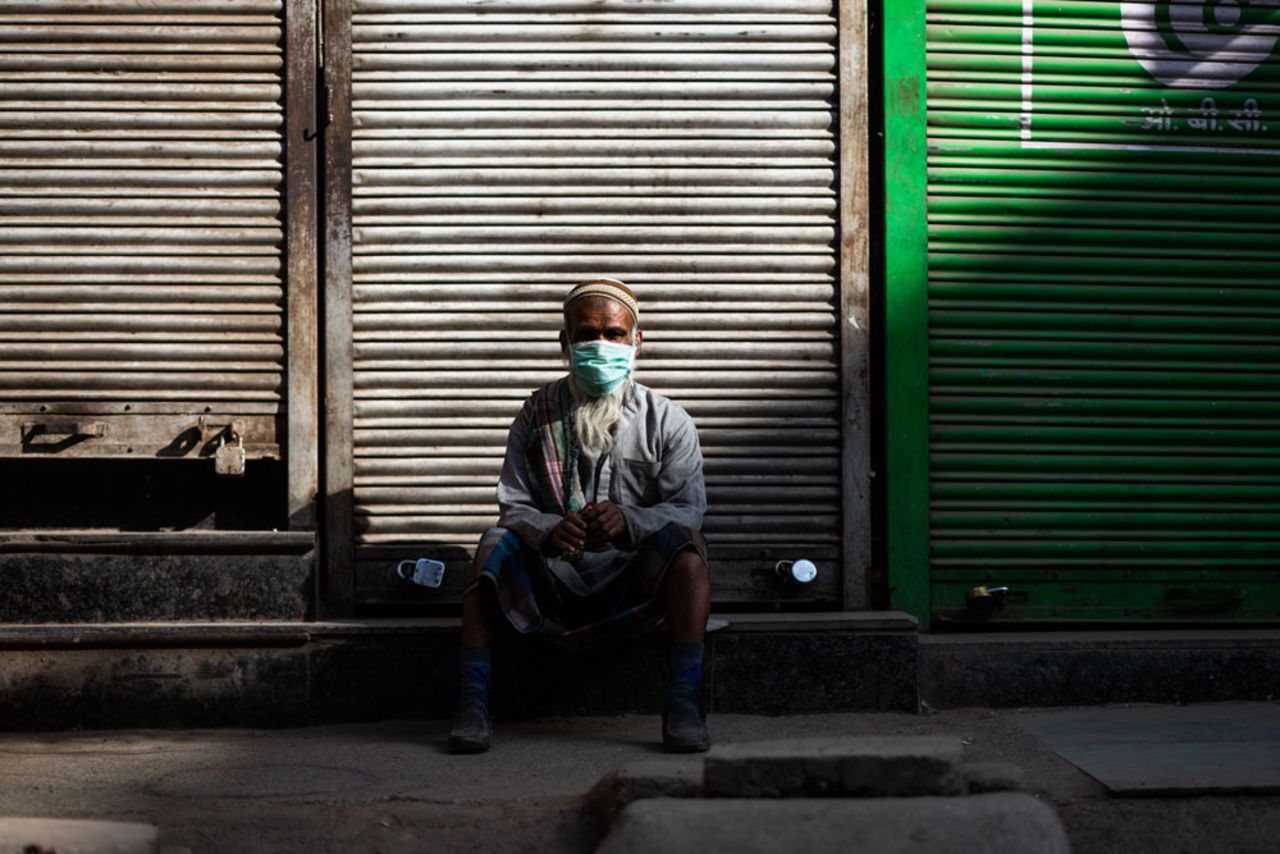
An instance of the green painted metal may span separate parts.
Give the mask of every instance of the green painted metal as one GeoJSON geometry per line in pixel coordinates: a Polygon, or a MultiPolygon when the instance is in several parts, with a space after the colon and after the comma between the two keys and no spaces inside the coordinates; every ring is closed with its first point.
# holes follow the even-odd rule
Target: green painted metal
{"type": "Polygon", "coordinates": [[[885,388],[887,504],[887,554],[892,606],[913,613],[926,626],[930,618],[929,579],[928,323],[926,198],[925,9],[917,0],[886,0],[884,7],[885,141],[886,200],[885,205],[886,279],[885,286],[885,388]]]}
{"type": "MultiPolygon", "coordinates": [[[[1280,612],[1274,606],[1276,579],[1217,578],[1217,572],[1182,582],[1160,576],[1123,579],[1087,579],[1069,582],[1043,580],[1037,583],[1028,601],[1008,601],[1003,608],[985,619],[994,622],[1035,622],[1077,620],[1100,621],[1185,621],[1202,622],[1229,619],[1234,621],[1269,622],[1280,618],[1280,612]]],[[[956,599],[963,600],[973,583],[967,579],[962,582],[935,580],[932,589],[934,608],[940,613],[948,613],[956,599]]],[[[1007,586],[1017,590],[1023,583],[1014,573],[1006,583],[994,572],[995,578],[982,582],[988,586],[1007,586]]]]}
{"type": "Polygon", "coordinates": [[[930,608],[941,620],[1277,620],[1280,615],[1280,210],[1280,6],[1200,0],[1107,2],[1068,0],[927,0],[929,478],[930,608]],[[990,616],[965,607],[965,594],[976,585],[1008,587],[1019,594],[990,616]]]}

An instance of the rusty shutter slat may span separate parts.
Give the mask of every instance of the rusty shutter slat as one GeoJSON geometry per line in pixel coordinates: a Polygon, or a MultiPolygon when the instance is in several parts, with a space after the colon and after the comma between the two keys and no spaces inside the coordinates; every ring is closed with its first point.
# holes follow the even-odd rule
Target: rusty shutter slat
{"type": "MultiPolygon", "coordinates": [[[[811,554],[829,571],[803,598],[838,597],[839,442],[835,270],[834,16],[830,2],[712,0],[502,3],[357,0],[353,18],[353,244],[356,528],[358,565],[385,565],[391,554],[431,547],[459,562],[497,515],[493,492],[508,425],[531,389],[563,373],[555,341],[561,296],[576,280],[616,274],[641,293],[647,342],[637,378],[685,404],[700,425],[711,500],[705,528],[725,570],[716,583],[720,599],[760,598],[765,585],[749,580],[779,555],[811,554]]],[[[396,596],[366,572],[360,585],[366,602],[396,596]]]]}
{"type": "Polygon", "coordinates": [[[103,437],[79,442],[66,455],[173,455],[174,438],[202,418],[210,425],[240,422],[250,456],[277,456],[284,355],[282,331],[282,5],[280,0],[237,0],[215,4],[178,0],[120,0],[112,3],[47,1],[7,3],[0,11],[0,284],[0,456],[30,453],[19,433],[45,419],[83,412],[107,423],[103,437]]]}

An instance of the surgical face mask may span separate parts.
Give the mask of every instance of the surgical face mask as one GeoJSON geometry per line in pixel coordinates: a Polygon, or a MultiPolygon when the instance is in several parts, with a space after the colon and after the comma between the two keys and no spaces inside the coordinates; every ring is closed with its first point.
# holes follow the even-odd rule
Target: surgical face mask
{"type": "Polygon", "coordinates": [[[593,397],[604,397],[616,390],[631,374],[634,366],[635,346],[597,340],[571,346],[569,352],[571,373],[579,386],[585,393],[593,397]]]}

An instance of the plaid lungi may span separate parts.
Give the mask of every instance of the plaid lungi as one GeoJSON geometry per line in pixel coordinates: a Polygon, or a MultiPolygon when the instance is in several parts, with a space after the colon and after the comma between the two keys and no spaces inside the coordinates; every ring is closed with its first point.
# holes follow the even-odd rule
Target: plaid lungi
{"type": "Polygon", "coordinates": [[[481,540],[465,595],[469,595],[481,584],[491,584],[498,606],[517,633],[542,635],[563,643],[578,646],[609,640],[621,640],[641,635],[659,627],[666,616],[664,580],[671,562],[679,552],[691,548],[706,562],[708,549],[701,532],[673,522],[641,543],[632,562],[609,585],[587,597],[575,595],[549,569],[544,558],[515,532],[500,528],[489,529],[481,540]]]}

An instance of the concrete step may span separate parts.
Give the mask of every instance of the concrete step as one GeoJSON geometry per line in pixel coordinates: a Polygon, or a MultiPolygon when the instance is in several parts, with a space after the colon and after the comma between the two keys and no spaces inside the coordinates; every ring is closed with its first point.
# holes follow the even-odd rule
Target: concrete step
{"type": "Polygon", "coordinates": [[[826,736],[731,743],[714,747],[699,765],[649,762],[619,768],[604,776],[584,797],[584,810],[604,854],[659,851],[740,852],[765,851],[840,852],[858,850],[925,854],[958,851],[1026,853],[1067,851],[1066,835],[1053,810],[1026,795],[991,797],[991,792],[1020,788],[1022,772],[1012,764],[964,763],[964,741],[955,735],[826,736]],[[958,827],[940,827],[938,818],[951,817],[958,827]]]}
{"type": "MultiPolygon", "coordinates": [[[[455,696],[459,634],[458,620],[446,618],[312,622],[255,622],[0,625],[0,729],[36,729],[168,726],[296,726],[310,723],[451,716],[455,696]]],[[[709,711],[778,714],[859,710],[916,711],[918,704],[915,685],[917,637],[915,619],[896,612],[821,614],[731,614],[715,618],[728,624],[710,636],[704,668],[704,703],[709,711]]],[[[603,714],[659,711],[666,679],[667,645],[664,636],[655,635],[626,646],[577,655],[531,638],[500,642],[494,654],[495,710],[500,719],[557,714],[603,714]]]]}
{"type": "Polygon", "coordinates": [[[0,854],[127,854],[169,854],[158,846],[158,828],[149,824],[108,821],[45,818],[0,817],[0,854]]]}
{"type": "Polygon", "coordinates": [[[119,532],[65,531],[0,533],[0,624],[98,623],[146,621],[223,620],[301,621],[315,616],[315,534],[306,532],[196,530],[177,532],[119,532]]]}
{"type": "Polygon", "coordinates": [[[707,798],[752,798],[959,795],[968,792],[961,739],[951,736],[877,737],[846,736],[802,739],[784,739],[716,746],[704,761],[704,787],[707,798]]]}
{"type": "MultiPolygon", "coordinates": [[[[456,618],[331,621],[267,620],[0,625],[0,728],[40,729],[149,726],[292,726],[312,723],[425,717],[446,718],[452,713],[459,639],[456,618]]],[[[868,710],[916,711],[919,697],[932,707],[1086,705],[1125,702],[1266,701],[1280,696],[1280,630],[1263,629],[1039,633],[917,636],[915,619],[895,611],[822,614],[724,614],[729,626],[711,635],[704,672],[704,703],[711,712],[782,714],[868,710]]],[[[577,656],[536,640],[503,642],[494,653],[495,707],[501,719],[558,714],[657,713],[666,677],[666,640],[657,635],[627,646],[577,656]]]]}
{"type": "Polygon", "coordinates": [[[831,736],[736,743],[716,746],[702,760],[675,764],[670,758],[633,763],[613,770],[601,778],[584,797],[585,810],[600,838],[614,825],[623,809],[634,801],[652,798],[710,798],[895,797],[915,795],[958,795],[1023,790],[1026,776],[1018,766],[1002,762],[961,762],[962,740],[956,737],[891,736],[831,736]]]}
{"type": "Polygon", "coordinates": [[[624,809],[618,824],[596,851],[600,854],[776,854],[783,851],[810,854],[846,854],[851,851],[927,854],[1069,854],[1070,848],[1063,826],[1052,808],[1029,794],[1005,792],[961,797],[774,799],[653,799],[636,801],[624,809]]]}
{"type": "Polygon", "coordinates": [[[1268,701],[1280,696],[1280,630],[1273,628],[1232,629],[1210,627],[1170,630],[1074,631],[944,634],[920,636],[920,698],[934,708],[1068,706],[1119,703],[1173,704],[1236,701],[1268,701]]]}

